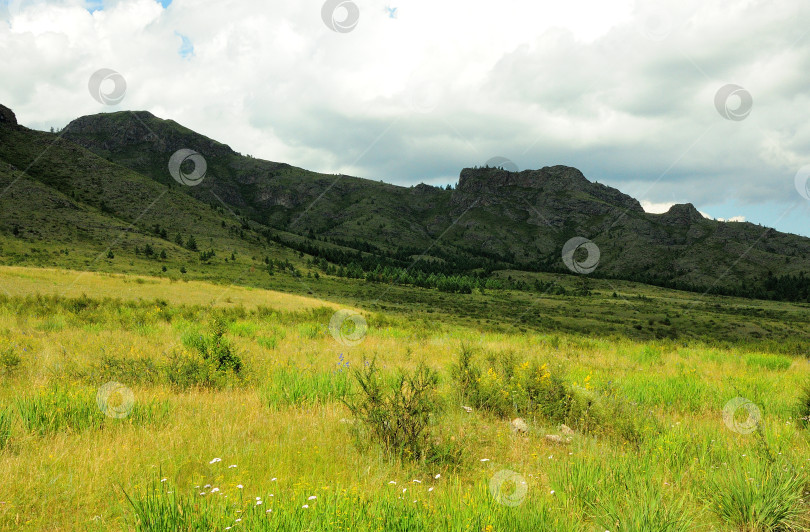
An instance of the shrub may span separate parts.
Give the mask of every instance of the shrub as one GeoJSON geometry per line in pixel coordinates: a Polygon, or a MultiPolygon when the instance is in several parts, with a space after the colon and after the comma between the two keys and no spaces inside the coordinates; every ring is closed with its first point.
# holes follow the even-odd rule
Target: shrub
{"type": "Polygon", "coordinates": [[[162,366],[162,372],[167,382],[172,386],[183,389],[196,387],[220,389],[233,384],[237,377],[233,372],[221,371],[213,362],[185,351],[174,351],[169,354],[166,364],[162,366]]]}
{"type": "Polygon", "coordinates": [[[136,384],[153,384],[160,381],[161,373],[161,368],[154,360],[148,357],[132,358],[119,358],[104,354],[97,363],[93,364],[92,369],[86,377],[94,382],[103,381],[115,381],[136,384]]]}
{"type": "Polygon", "coordinates": [[[381,377],[374,360],[363,368],[354,371],[354,375],[359,386],[359,392],[344,402],[362,426],[355,425],[357,439],[361,440],[364,436],[381,445],[385,455],[390,458],[394,457],[404,460],[419,460],[424,458],[429,447],[429,438],[428,427],[431,416],[438,411],[437,391],[438,373],[421,363],[411,374],[401,371],[391,380],[387,382],[381,377]]]}
{"type": "Polygon", "coordinates": [[[474,407],[504,418],[537,414],[556,424],[563,423],[581,432],[588,433],[611,433],[637,446],[643,441],[643,424],[647,422],[647,418],[639,415],[635,408],[619,398],[613,389],[601,394],[592,389],[587,377],[583,386],[573,386],[563,378],[563,368],[557,367],[552,371],[547,364],[540,364],[535,361],[519,363],[511,353],[487,356],[488,367],[485,373],[474,364],[469,348],[463,347],[456,362],[451,369],[451,373],[458,386],[462,398],[474,407]]]}
{"type": "Polygon", "coordinates": [[[238,375],[242,368],[241,358],[235,351],[225,336],[227,326],[223,317],[215,316],[210,326],[210,332],[208,336],[195,332],[186,333],[182,339],[184,345],[198,352],[206,363],[213,365],[217,371],[225,373],[231,372],[238,375]]]}
{"type": "Polygon", "coordinates": [[[13,347],[10,346],[0,351],[0,372],[5,376],[11,376],[18,370],[21,364],[22,360],[13,347]]]}

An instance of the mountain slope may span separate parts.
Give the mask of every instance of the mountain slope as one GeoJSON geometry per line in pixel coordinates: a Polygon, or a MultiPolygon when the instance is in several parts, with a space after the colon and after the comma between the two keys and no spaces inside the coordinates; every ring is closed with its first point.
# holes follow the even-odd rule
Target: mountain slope
{"type": "Polygon", "coordinates": [[[200,186],[182,188],[182,192],[202,200],[212,194],[253,221],[308,238],[314,253],[324,240],[371,252],[408,267],[418,255],[447,264],[448,271],[490,270],[507,268],[567,272],[560,256],[566,241],[578,235],[594,241],[602,257],[593,275],[634,280],[700,290],[712,287],[740,291],[774,276],[795,275],[810,271],[810,239],[769,230],[749,223],[719,222],[703,218],[691,204],[675,205],[665,214],[645,214],[638,201],[613,188],[589,181],[577,170],[563,165],[512,173],[498,168],[468,168],[461,171],[458,186],[452,191],[424,185],[406,188],[353,177],[321,174],[284,164],[245,157],[222,144],[146,112],[122,112],[81,117],[67,126],[64,137],[114,162],[176,189],[166,169],[168,159],[177,149],[188,148],[204,155],[209,172],[200,186]]]}
{"type": "MultiPolygon", "coordinates": [[[[280,260],[293,257],[295,252],[267,240],[264,229],[230,213],[226,206],[212,206],[216,201],[212,198],[206,203],[129,169],[106,160],[72,142],[54,134],[30,130],[16,124],[10,109],[0,107],[0,176],[0,233],[13,237],[11,243],[21,244],[25,242],[81,252],[80,266],[90,268],[101,267],[102,263],[123,265],[118,255],[145,261],[158,271],[162,266],[184,264],[193,267],[200,264],[199,251],[208,250],[224,251],[255,259],[244,259],[243,268],[269,255],[280,260]],[[197,246],[189,246],[188,241],[193,236],[197,246]]],[[[54,264],[54,258],[42,257],[42,265],[54,264]]],[[[206,262],[222,262],[223,256],[206,262]]],[[[14,246],[6,245],[7,252],[14,246]]]]}

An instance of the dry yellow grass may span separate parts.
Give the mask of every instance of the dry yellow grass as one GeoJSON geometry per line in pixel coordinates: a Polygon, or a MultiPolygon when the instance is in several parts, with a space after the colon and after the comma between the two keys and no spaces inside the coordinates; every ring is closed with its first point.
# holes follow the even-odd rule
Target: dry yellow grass
{"type": "MultiPolygon", "coordinates": [[[[368,334],[356,348],[340,345],[326,331],[327,323],[314,324],[245,319],[243,333],[227,335],[241,354],[251,380],[246,387],[219,391],[177,391],[164,386],[131,386],[137,401],[168,400],[172,408],[166,426],[116,426],[111,429],[40,437],[25,433],[17,420],[12,448],[0,452],[0,528],[11,530],[125,530],[125,516],[132,514],[121,489],[133,494],[159,476],[173,478],[187,464],[205,464],[220,457],[212,483],[235,494],[239,484],[245,497],[295,491],[319,494],[348,487],[368,496],[406,486],[419,493],[412,479],[428,480],[440,473],[437,489],[463,491],[488,480],[497,470],[508,468],[522,472],[535,499],[553,503],[551,477],[564,464],[587,457],[609,462],[630,452],[623,444],[578,435],[571,447],[551,444],[543,437],[558,430],[540,418],[532,419],[529,436],[513,435],[507,422],[478,411],[467,415],[456,402],[447,371],[463,342],[483,353],[512,352],[518,360],[536,359],[564,364],[572,381],[585,388],[614,385],[659,417],[668,433],[650,440],[646,453],[661,464],[661,474],[673,491],[690,497],[708,466],[689,454],[695,442],[715,439],[723,445],[722,457],[756,452],[753,438],[727,431],[719,414],[725,402],[736,395],[734,385],[758,394],[771,444],[793,458],[810,456],[807,436],[785,417],[788,407],[794,403],[809,362],[797,359],[786,371],[765,371],[747,366],[740,353],[668,343],[653,346],[622,340],[605,340],[537,334],[497,334],[452,324],[432,324],[429,330],[412,317],[370,316],[368,334]],[[377,451],[361,453],[355,447],[345,419],[349,411],[338,402],[306,407],[269,408],[261,399],[260,388],[276,367],[290,365],[318,372],[332,372],[341,353],[353,368],[374,357],[386,368],[414,367],[421,359],[442,372],[449,408],[440,425],[442,437],[453,438],[463,448],[468,465],[454,472],[442,466],[404,465],[385,461],[377,451]],[[688,402],[692,388],[678,388],[680,376],[704,394],[697,408],[688,402]],[[274,349],[259,346],[256,338],[274,335],[279,339],[274,349]],[[651,400],[658,385],[667,395],[651,400]],[[302,326],[319,326],[314,335],[302,326]],[[676,384],[666,391],[667,378],[676,384]]],[[[180,346],[184,327],[195,325],[176,318],[172,323],[158,321],[140,330],[118,328],[114,322],[81,326],[66,324],[57,331],[38,331],[42,318],[26,317],[23,322],[7,311],[0,313],[0,343],[24,348],[24,367],[15,378],[3,378],[0,401],[7,404],[71,373],[67,369],[89,367],[103,355],[124,359],[157,358],[180,346]]],[[[194,282],[188,283],[114,275],[22,268],[0,268],[0,284],[12,295],[46,294],[150,300],[160,298],[174,305],[266,306],[286,312],[338,305],[287,294],[194,282]]]]}
{"type": "Polygon", "coordinates": [[[268,306],[282,310],[298,310],[323,306],[339,308],[337,304],[317,299],[267,290],[262,290],[230,285],[225,286],[199,281],[174,281],[169,279],[144,276],[74,271],[58,269],[0,266],[0,292],[10,296],[23,296],[35,294],[75,297],[86,295],[91,298],[111,297],[126,300],[147,300],[162,299],[173,305],[243,306],[249,308],[268,306]]]}

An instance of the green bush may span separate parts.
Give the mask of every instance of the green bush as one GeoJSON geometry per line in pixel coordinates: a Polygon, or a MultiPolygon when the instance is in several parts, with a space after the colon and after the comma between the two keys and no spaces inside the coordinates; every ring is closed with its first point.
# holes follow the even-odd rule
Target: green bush
{"type": "Polygon", "coordinates": [[[185,346],[198,352],[206,363],[213,365],[216,370],[225,373],[231,372],[236,375],[240,373],[242,366],[241,358],[224,335],[227,329],[225,319],[221,316],[214,316],[210,326],[210,332],[207,336],[194,330],[182,336],[182,341],[185,346]]]}
{"type": "Polygon", "coordinates": [[[92,367],[85,379],[92,382],[107,381],[127,382],[133,384],[154,384],[161,381],[162,368],[150,357],[130,358],[119,358],[104,354],[92,367]]]}
{"type": "Polygon", "coordinates": [[[552,371],[547,364],[540,364],[536,361],[517,362],[512,353],[490,354],[487,358],[487,370],[483,371],[475,364],[471,351],[463,346],[456,363],[451,367],[451,374],[457,385],[461,398],[471,406],[504,418],[539,414],[553,424],[565,424],[579,432],[590,433],[612,434],[637,446],[643,441],[643,433],[645,429],[655,430],[655,426],[645,427],[650,422],[648,417],[639,415],[636,408],[626,402],[612,388],[601,393],[591,388],[588,376],[583,386],[573,386],[565,380],[563,368],[557,367],[552,371]]]}
{"type": "Polygon", "coordinates": [[[354,425],[356,440],[361,443],[365,437],[381,446],[385,455],[390,458],[398,458],[402,460],[422,460],[430,448],[428,426],[432,415],[438,412],[439,407],[437,394],[438,374],[422,363],[411,373],[400,371],[393,379],[386,381],[379,373],[376,363],[372,362],[354,372],[359,389],[358,393],[344,401],[358,423],[354,425]]]}
{"type": "Polygon", "coordinates": [[[19,369],[22,359],[17,353],[14,347],[10,346],[0,351],[0,372],[5,376],[11,376],[19,369]]]}

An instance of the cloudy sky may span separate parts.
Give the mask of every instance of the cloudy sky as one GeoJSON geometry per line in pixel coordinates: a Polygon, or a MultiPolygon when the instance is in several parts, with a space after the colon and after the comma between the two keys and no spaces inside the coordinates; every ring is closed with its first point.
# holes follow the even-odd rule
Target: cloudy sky
{"type": "MultiPolygon", "coordinates": [[[[810,172],[810,21],[810,3],[803,0],[570,0],[563,2],[516,0],[328,0],[91,0],[0,0],[0,102],[15,111],[21,124],[38,129],[63,126],[78,115],[129,109],[148,110],[226,143],[239,152],[324,172],[338,172],[405,185],[455,183],[461,167],[485,164],[492,156],[508,157],[520,170],[562,163],[579,168],[589,179],[613,186],[641,200],[647,209],[658,213],[674,203],[690,202],[710,217],[745,220],[810,237],[810,202],[806,185],[810,172]],[[93,99],[88,88],[90,77],[101,68],[115,70],[127,84],[123,99],[113,106],[93,99]]],[[[110,78],[100,85],[102,95],[114,91],[110,78]]]]}

